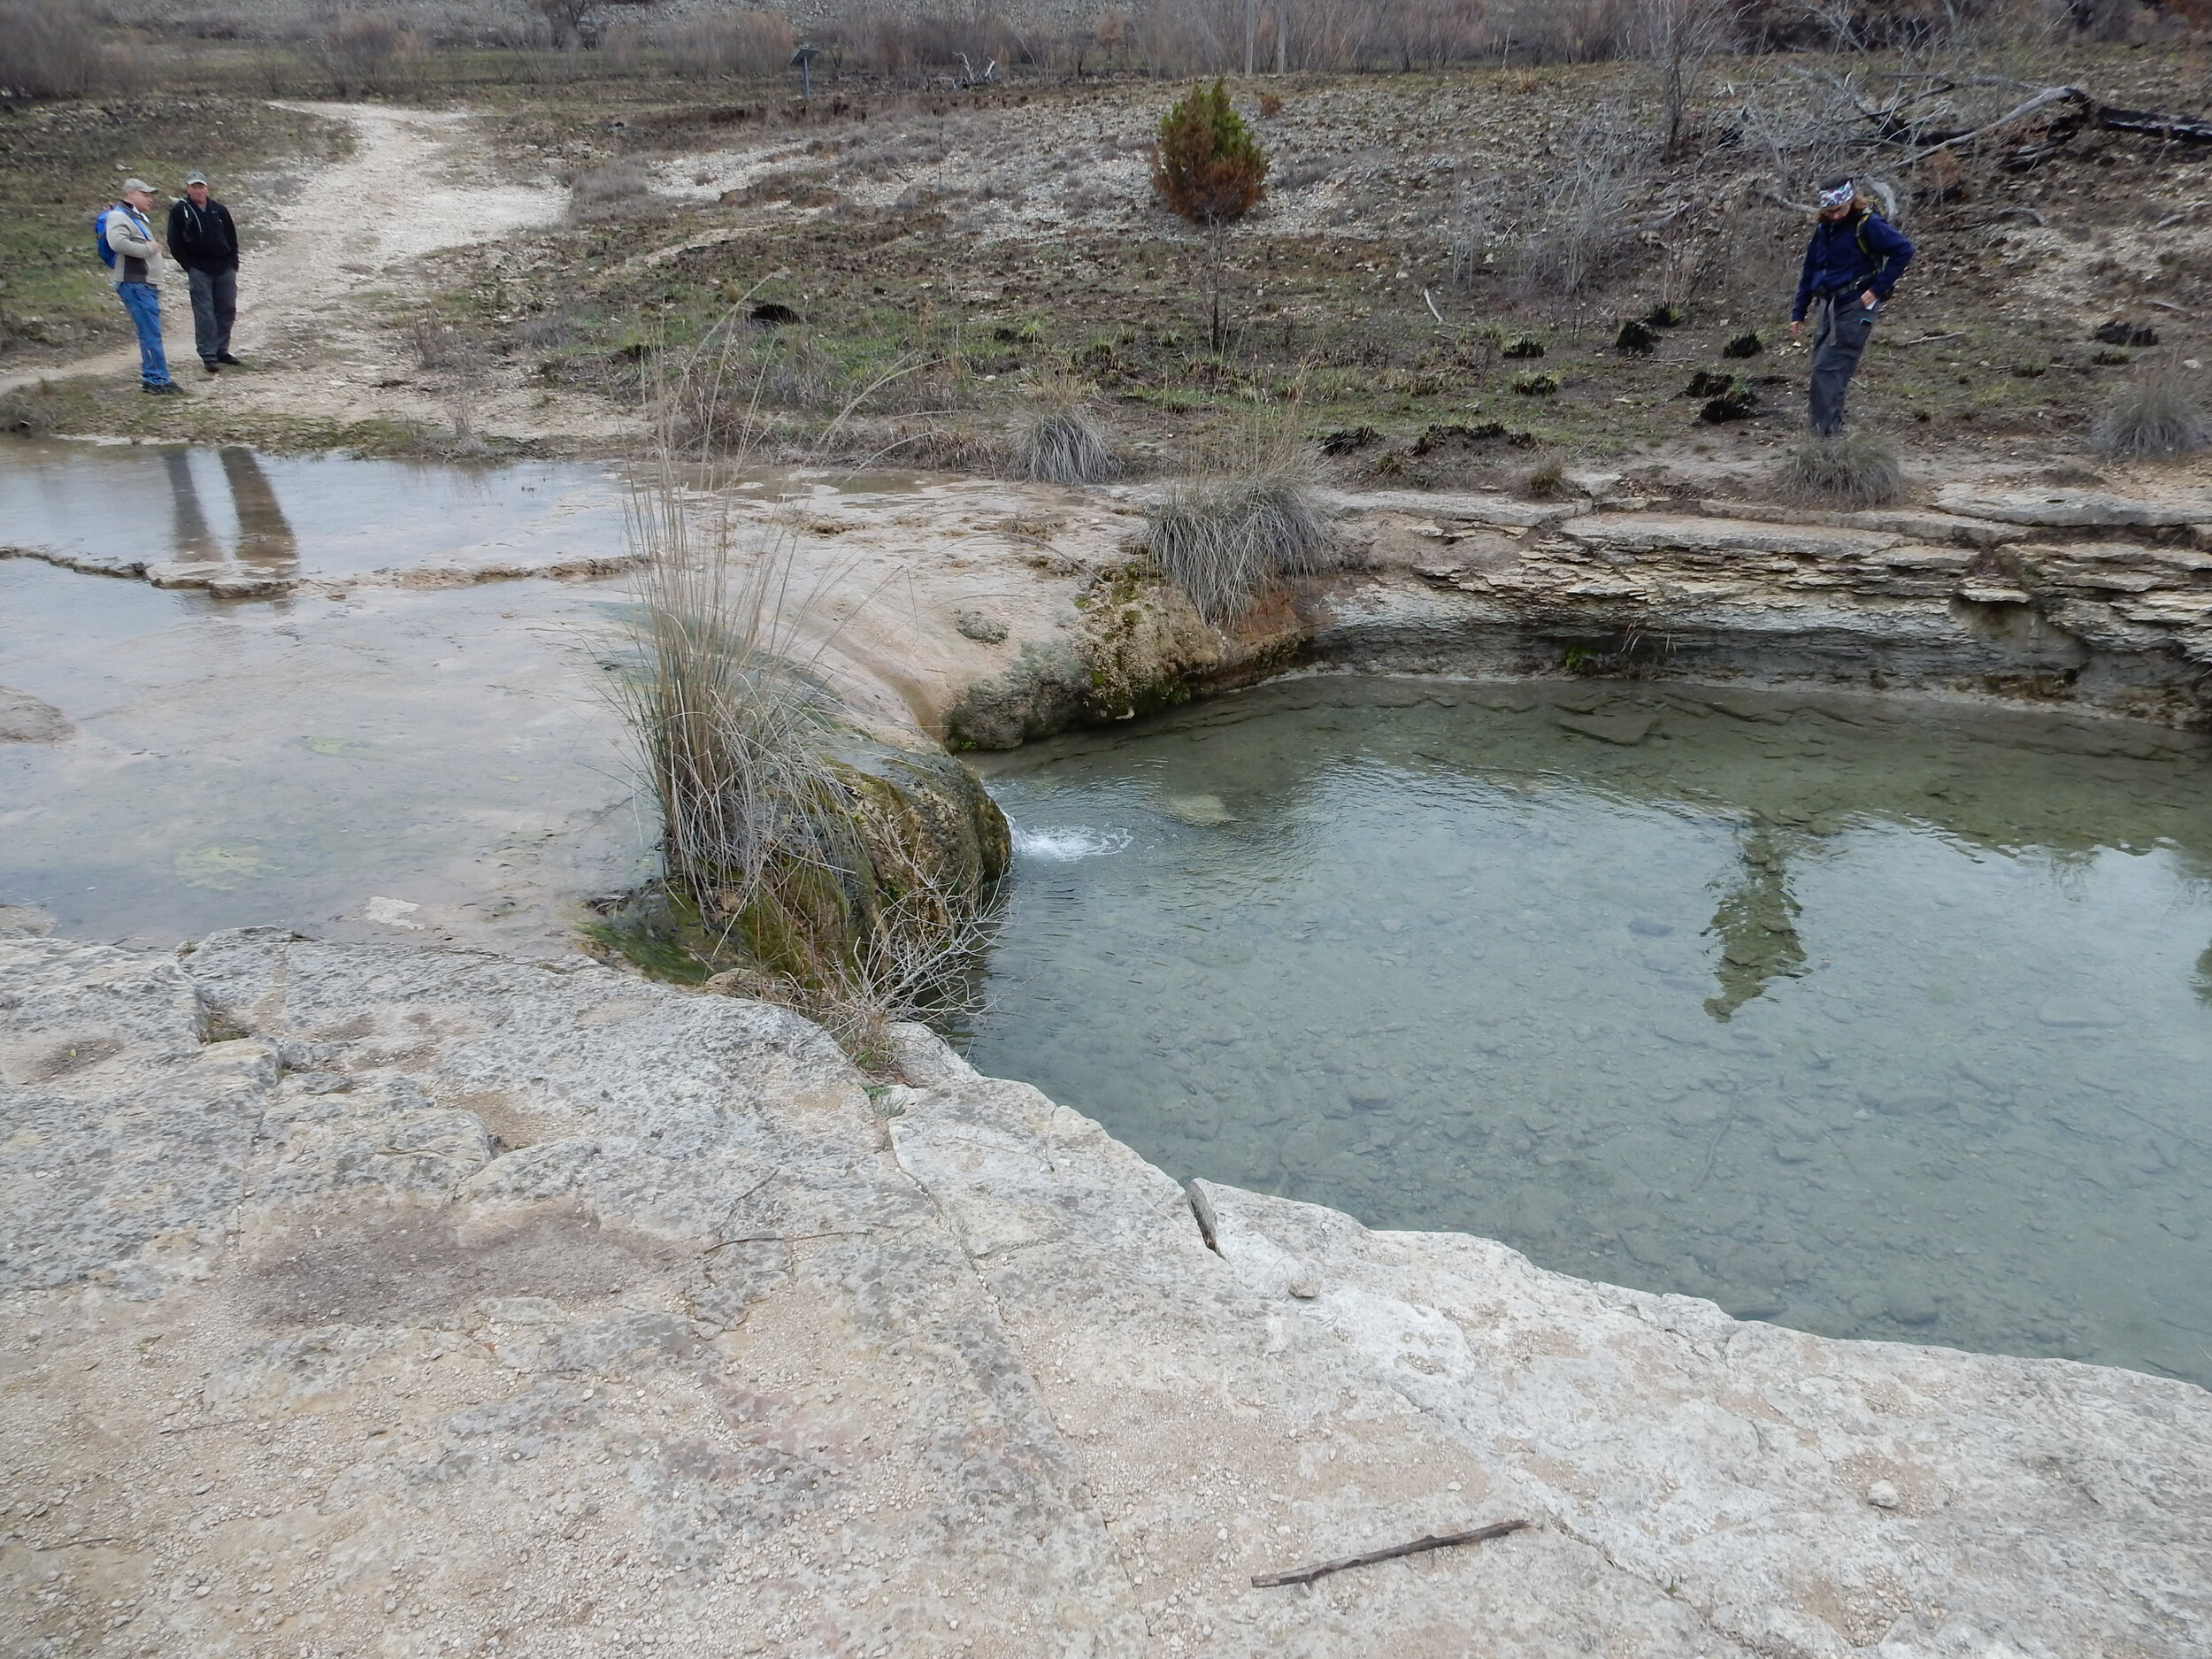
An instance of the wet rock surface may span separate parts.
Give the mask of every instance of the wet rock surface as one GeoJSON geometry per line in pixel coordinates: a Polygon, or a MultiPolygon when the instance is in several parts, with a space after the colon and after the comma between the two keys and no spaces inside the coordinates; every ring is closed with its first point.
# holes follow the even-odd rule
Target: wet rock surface
{"type": "Polygon", "coordinates": [[[1208,1186],[1187,1195],[1089,1122],[1022,1085],[979,1078],[918,1029],[905,1033],[901,1084],[872,1091],[818,1030],[775,1009],[642,983],[588,963],[306,941],[268,931],[217,935],[178,956],[19,936],[0,941],[7,1340],[0,1357],[11,1484],[0,1553],[23,1653],[416,1653],[490,1644],[537,1653],[1349,1654],[1460,1655],[1476,1628],[1511,1652],[1683,1654],[2190,1653],[2212,1610],[2212,1397],[2190,1386],[2078,1365],[1823,1340],[1732,1321],[1707,1302],[1612,1289],[1538,1271],[1503,1247],[1452,1235],[1370,1233],[1338,1213],[1208,1186]],[[1263,1592],[1249,1575],[1485,1521],[1523,1517],[1536,1527],[1497,1542],[1263,1592]]]}

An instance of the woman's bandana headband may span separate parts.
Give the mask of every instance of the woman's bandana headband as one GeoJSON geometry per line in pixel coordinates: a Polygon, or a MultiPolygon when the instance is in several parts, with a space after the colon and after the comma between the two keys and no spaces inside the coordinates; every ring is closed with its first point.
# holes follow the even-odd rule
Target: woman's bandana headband
{"type": "Polygon", "coordinates": [[[1835,189],[1820,191],[1817,201],[1822,209],[1838,208],[1850,205],[1855,199],[1855,187],[1852,181],[1847,180],[1835,189]]]}

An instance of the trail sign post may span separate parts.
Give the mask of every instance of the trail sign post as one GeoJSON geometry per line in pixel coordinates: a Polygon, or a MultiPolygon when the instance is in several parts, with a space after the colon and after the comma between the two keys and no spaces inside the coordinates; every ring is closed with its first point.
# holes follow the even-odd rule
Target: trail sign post
{"type": "Polygon", "coordinates": [[[791,65],[800,69],[802,76],[802,102],[810,102],[810,65],[818,53],[818,49],[811,44],[802,44],[795,52],[790,61],[791,65]]]}

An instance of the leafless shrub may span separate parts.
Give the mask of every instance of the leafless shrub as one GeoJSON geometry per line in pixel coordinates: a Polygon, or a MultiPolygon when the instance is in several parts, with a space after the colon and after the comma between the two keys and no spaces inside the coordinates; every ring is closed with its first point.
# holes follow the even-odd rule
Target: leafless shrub
{"type": "Polygon", "coordinates": [[[1161,572],[1179,585],[1207,622],[1222,626],[1244,614],[1277,576],[1312,574],[1342,566],[1344,551],[1333,534],[1318,494],[1316,465],[1287,417],[1265,412],[1253,419],[1210,472],[1176,481],[1147,513],[1147,541],[1161,572]]]}
{"type": "Polygon", "coordinates": [[[2108,454],[2174,459],[2194,453],[2212,443],[2212,419],[2208,419],[2196,380],[2176,353],[2162,352],[2145,357],[2107,404],[2092,430],[2096,448],[2108,454]]]}
{"type": "Polygon", "coordinates": [[[710,78],[766,74],[786,68],[798,42],[791,24],[781,15],[765,11],[749,11],[724,15],[695,16],[668,24],[659,35],[672,68],[680,75],[710,78]]]}
{"type": "Polygon", "coordinates": [[[1726,0],[1641,0],[1634,14],[1632,38],[1638,50],[1655,65],[1659,82],[1663,153],[1671,158],[1681,153],[1694,107],[1711,58],[1732,44],[1734,18],[1740,8],[1726,0]]]}
{"type": "Polygon", "coordinates": [[[449,367],[465,347],[461,336],[453,327],[427,312],[419,312],[410,319],[408,336],[420,367],[426,371],[437,371],[449,367]]]}
{"type": "Polygon", "coordinates": [[[388,94],[403,89],[413,80],[422,50],[415,35],[388,16],[366,12],[337,16],[307,35],[303,44],[303,56],[328,79],[338,96],[351,97],[365,94],[388,94]]]}
{"type": "Polygon", "coordinates": [[[573,225],[604,224],[626,219],[649,216],[664,211],[669,204],[653,189],[649,173],[641,162],[624,160],[580,173],[571,184],[568,218],[573,225]]]}
{"type": "Polygon", "coordinates": [[[1636,185],[1630,165],[1635,147],[1634,134],[1613,122],[1603,109],[1577,134],[1571,151],[1544,198],[1548,204],[1540,221],[1524,235],[1517,250],[1517,283],[1525,296],[1578,296],[1601,275],[1632,238],[1626,211],[1636,185]]]}
{"type": "Polygon", "coordinates": [[[12,0],[0,5],[0,94],[29,99],[81,96],[107,88],[117,77],[120,66],[80,6],[59,0],[12,0]]]}
{"type": "Polygon", "coordinates": [[[534,349],[557,349],[571,342],[577,334],[578,318],[567,309],[557,309],[521,319],[514,326],[514,337],[518,343],[534,349]]]}
{"type": "Polygon", "coordinates": [[[1776,483],[1785,500],[1805,504],[1863,509],[1893,503],[1902,493],[1902,473],[1893,447],[1872,434],[1847,431],[1830,438],[1807,433],[1786,455],[1776,483]]]}

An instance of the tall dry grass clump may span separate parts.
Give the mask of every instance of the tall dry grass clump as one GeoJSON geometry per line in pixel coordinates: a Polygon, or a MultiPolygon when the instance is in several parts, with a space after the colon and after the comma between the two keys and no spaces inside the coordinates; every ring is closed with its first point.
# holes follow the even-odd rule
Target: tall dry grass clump
{"type": "Polygon", "coordinates": [[[1881,438],[1863,433],[1847,432],[1827,438],[1809,432],[1786,454],[1776,483],[1784,499],[1801,504],[1863,509],[1893,503],[1903,492],[1902,472],[1894,449],[1881,438]]]}
{"type": "Polygon", "coordinates": [[[1342,565],[1343,555],[1322,504],[1314,458],[1301,442],[1286,406],[1285,412],[1261,412],[1225,448],[1215,469],[1173,482],[1147,514],[1147,540],[1159,571],[1183,589],[1205,621],[1217,626],[1234,621],[1279,577],[1317,573],[1342,565]]]}
{"type": "Polygon", "coordinates": [[[1016,473],[1031,481],[1071,486],[1103,483],[1113,471],[1113,457],[1106,438],[1078,388],[1069,382],[1052,382],[1045,387],[1040,405],[1014,439],[1014,459],[1016,473]]]}
{"type": "Polygon", "coordinates": [[[2177,352],[2162,352],[2139,364],[2130,380],[2114,395],[2093,427],[2092,439],[2096,448],[2108,454],[2150,458],[2175,458],[2193,454],[2212,443],[2212,419],[2207,416],[2198,377],[2187,368],[2177,352]]]}
{"type": "Polygon", "coordinates": [[[822,666],[831,633],[822,624],[819,599],[835,573],[809,585],[799,573],[793,526],[733,517],[731,456],[697,441],[696,410],[721,400],[713,381],[733,372],[726,343],[712,343],[677,363],[649,365],[649,405],[655,412],[655,442],[635,473],[627,533],[641,565],[616,695],[658,818],[664,895],[712,964],[726,964],[715,987],[781,1002],[820,1022],[863,1063],[883,1052],[888,1024],[942,1010],[957,997],[990,925],[989,895],[974,872],[941,851],[914,799],[852,757],[864,744],[822,666]]]}

